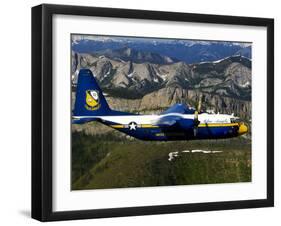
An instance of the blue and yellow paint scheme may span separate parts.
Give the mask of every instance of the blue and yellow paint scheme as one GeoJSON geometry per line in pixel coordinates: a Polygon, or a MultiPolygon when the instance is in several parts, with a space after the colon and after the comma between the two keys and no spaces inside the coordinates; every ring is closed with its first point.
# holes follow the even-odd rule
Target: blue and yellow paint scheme
{"type": "Polygon", "coordinates": [[[204,139],[216,139],[236,137],[236,136],[241,135],[247,132],[248,128],[243,124],[237,123],[203,124],[199,124],[197,132],[195,136],[192,128],[188,129],[183,129],[179,127],[161,126],[157,126],[149,124],[144,124],[138,125],[138,129],[134,130],[130,130],[128,126],[120,124],[110,124],[104,123],[107,125],[131,136],[143,140],[156,140],[160,141],[177,140],[181,140],[204,139]]]}
{"type": "Polygon", "coordinates": [[[73,123],[81,124],[93,121],[97,121],[126,134],[141,140],[162,141],[183,140],[206,139],[218,139],[235,137],[247,133],[248,129],[245,123],[239,121],[239,118],[232,115],[222,114],[211,114],[205,113],[189,108],[185,105],[181,104],[176,104],[171,107],[160,115],[143,115],[111,110],[106,100],[91,71],[86,69],[80,69],[77,86],[76,97],[73,113],[73,123]]]}

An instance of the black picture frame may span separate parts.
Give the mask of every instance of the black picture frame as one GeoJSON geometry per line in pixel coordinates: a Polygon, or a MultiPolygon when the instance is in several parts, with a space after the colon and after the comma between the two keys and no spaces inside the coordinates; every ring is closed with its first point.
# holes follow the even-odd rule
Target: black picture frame
{"type": "Polygon", "coordinates": [[[219,210],[265,207],[274,206],[274,20],[266,18],[209,15],[169,12],[134,10],[128,9],[106,8],[76,6],[56,5],[43,4],[32,8],[32,218],[42,221],[48,221],[113,217],[156,214],[219,210]],[[265,199],[234,201],[187,204],[175,204],[155,206],[83,210],[79,210],[56,212],[52,210],[52,114],[53,107],[52,102],[52,25],[52,19],[55,14],[105,17],[118,18],[145,19],[168,21],[175,21],[232,25],[262,26],[267,28],[267,129],[266,133],[267,139],[267,198],[265,199]]]}

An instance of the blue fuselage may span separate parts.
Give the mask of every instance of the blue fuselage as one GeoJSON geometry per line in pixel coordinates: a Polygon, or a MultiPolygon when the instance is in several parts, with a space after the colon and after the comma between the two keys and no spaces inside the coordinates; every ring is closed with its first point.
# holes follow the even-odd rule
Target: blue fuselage
{"type": "Polygon", "coordinates": [[[123,126],[114,124],[114,125],[110,124],[106,122],[102,122],[105,124],[122,132],[138,139],[145,140],[165,141],[174,140],[184,140],[207,139],[219,139],[235,137],[239,135],[239,123],[227,123],[216,125],[218,126],[205,124],[201,125],[197,128],[196,135],[194,133],[194,129],[192,128],[187,129],[183,129],[176,127],[170,126],[164,126],[160,127],[150,126],[152,127],[146,126],[144,127],[140,126],[133,130],[128,127],[123,126]]]}

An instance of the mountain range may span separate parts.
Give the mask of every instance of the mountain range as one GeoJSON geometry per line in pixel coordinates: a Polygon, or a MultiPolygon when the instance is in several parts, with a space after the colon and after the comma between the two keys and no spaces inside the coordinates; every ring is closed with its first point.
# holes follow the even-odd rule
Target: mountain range
{"type": "Polygon", "coordinates": [[[112,92],[116,92],[131,93],[130,97],[141,97],[149,93],[164,87],[180,87],[184,89],[196,89],[205,92],[211,93],[248,100],[251,100],[251,60],[241,56],[232,56],[218,61],[193,64],[188,64],[184,62],[175,62],[171,59],[157,54],[141,53],[131,49],[114,51],[106,51],[101,55],[97,53],[93,54],[85,54],[73,53],[73,78],[80,68],[90,68],[103,88],[112,92]],[[145,63],[135,63],[131,61],[125,61],[125,58],[137,58],[145,63]],[[144,60],[149,59],[155,62],[161,61],[161,64],[149,63],[144,60]]]}
{"type": "Polygon", "coordinates": [[[172,59],[162,55],[148,53],[127,48],[116,51],[100,51],[93,54],[72,52],[72,78],[74,89],[76,83],[78,72],[80,68],[89,68],[95,76],[114,109],[130,111],[143,112],[162,110],[175,103],[185,103],[191,106],[195,106],[200,95],[203,94],[204,98],[203,108],[218,112],[233,113],[250,120],[251,116],[251,60],[240,55],[227,57],[216,61],[190,64],[172,59]],[[133,62],[134,57],[138,58],[140,63],[133,62]],[[155,62],[161,61],[161,63],[149,63],[145,59],[155,62]]]}
{"type": "MultiPolygon", "coordinates": [[[[157,39],[135,38],[108,38],[104,38],[96,36],[93,37],[83,38],[77,35],[72,37],[72,50],[78,53],[89,53],[91,54],[96,52],[109,50],[114,51],[125,48],[143,52],[149,52],[168,57],[177,61],[182,61],[186,63],[198,63],[206,61],[215,61],[233,55],[240,55],[251,59],[251,44],[249,43],[221,42],[223,41],[200,41],[169,39],[157,39]]],[[[157,63],[155,62],[147,61],[151,63],[157,63]]]]}
{"type": "Polygon", "coordinates": [[[113,49],[115,50],[109,49],[97,51],[93,54],[92,55],[100,56],[104,56],[114,60],[121,61],[130,61],[136,63],[143,63],[148,62],[146,63],[161,64],[169,64],[174,63],[180,61],[175,58],[173,58],[156,53],[147,51],[141,51],[126,47],[119,49],[113,49]]]}

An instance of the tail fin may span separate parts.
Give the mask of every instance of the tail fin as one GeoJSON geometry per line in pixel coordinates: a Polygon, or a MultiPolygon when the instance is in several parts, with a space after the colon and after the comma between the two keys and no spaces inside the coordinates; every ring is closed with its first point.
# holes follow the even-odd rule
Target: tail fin
{"type": "Polygon", "coordinates": [[[79,73],[78,78],[76,94],[75,105],[74,104],[73,116],[97,116],[108,115],[112,112],[108,105],[107,101],[103,95],[102,91],[96,81],[92,73],[89,69],[81,69],[79,73]]]}

